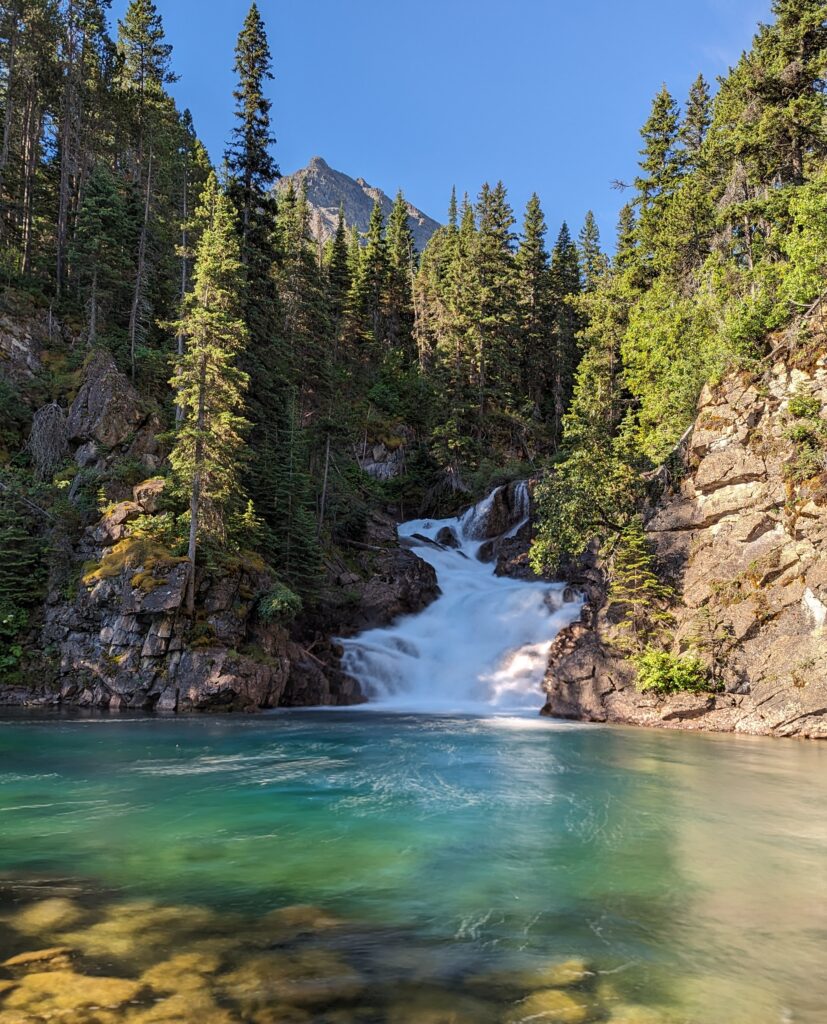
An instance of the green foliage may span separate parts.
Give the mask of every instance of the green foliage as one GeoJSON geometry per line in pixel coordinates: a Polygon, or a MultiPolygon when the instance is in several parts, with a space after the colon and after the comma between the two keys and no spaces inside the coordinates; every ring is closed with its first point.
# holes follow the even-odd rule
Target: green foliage
{"type": "Polygon", "coordinates": [[[19,665],[23,652],[21,639],[29,620],[30,612],[42,598],[47,573],[45,556],[46,545],[40,534],[39,525],[33,518],[24,501],[25,495],[18,494],[15,483],[10,478],[0,491],[0,680],[9,679],[19,665]]]}
{"type": "Polygon", "coordinates": [[[790,415],[798,419],[808,419],[815,420],[820,416],[821,406],[821,401],[814,396],[800,393],[797,393],[790,398],[788,405],[788,411],[790,415]]]}
{"type": "Polygon", "coordinates": [[[275,623],[286,625],[298,616],[302,610],[302,599],[284,583],[278,582],[270,592],[259,599],[257,610],[259,618],[266,623],[275,623]]]}
{"type": "Polygon", "coordinates": [[[628,651],[638,652],[648,647],[659,638],[673,620],[669,607],[675,597],[674,591],[659,578],[654,558],[649,548],[640,518],[633,518],[619,535],[612,557],[610,572],[609,610],[616,609],[620,612],[619,624],[623,632],[617,644],[628,651]]]}
{"type": "Polygon", "coordinates": [[[642,651],[632,656],[631,660],[637,671],[637,687],[643,692],[653,692],[660,695],[666,695],[682,692],[703,693],[715,688],[710,686],[707,670],[701,660],[691,655],[677,655],[652,647],[648,647],[642,651]]]}

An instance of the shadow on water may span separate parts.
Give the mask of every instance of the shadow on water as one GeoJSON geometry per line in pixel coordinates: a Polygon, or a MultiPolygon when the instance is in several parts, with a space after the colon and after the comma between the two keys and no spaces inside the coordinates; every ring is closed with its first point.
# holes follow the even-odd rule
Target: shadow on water
{"type": "Polygon", "coordinates": [[[0,721],[0,961],[0,1022],[62,1020],[86,1022],[393,1021],[608,1021],[623,1024],[818,1024],[827,995],[822,967],[827,923],[827,752],[816,745],[553,724],[533,718],[399,715],[312,712],[245,717],[9,716],[0,721]]]}

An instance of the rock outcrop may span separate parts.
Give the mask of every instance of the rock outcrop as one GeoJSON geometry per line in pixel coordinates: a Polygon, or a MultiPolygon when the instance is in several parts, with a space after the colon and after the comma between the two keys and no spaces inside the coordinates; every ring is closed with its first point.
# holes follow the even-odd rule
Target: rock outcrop
{"type": "Polygon", "coordinates": [[[632,668],[612,646],[613,625],[605,607],[605,584],[594,560],[580,567],[575,579],[590,595],[583,619],[560,635],[552,650],[546,682],[546,714],[569,718],[669,727],[827,738],[827,447],[818,447],[827,430],[827,355],[797,365],[777,364],[761,377],[737,374],[704,391],[687,448],[687,473],[679,485],[656,502],[646,522],[646,533],[661,566],[672,577],[681,599],[676,613],[675,650],[697,649],[720,684],[721,692],[705,695],[683,694],[662,698],[637,692],[632,668]]]}
{"type": "Polygon", "coordinates": [[[57,703],[114,709],[133,708],[162,710],[253,709],[289,704],[348,704],[362,699],[357,684],[344,676],[326,673],[323,666],[278,624],[263,622],[256,612],[257,599],[274,587],[273,575],[261,565],[240,560],[217,573],[200,574],[195,623],[182,610],[189,568],[187,560],[170,557],[160,546],[129,534],[130,521],[157,508],[160,490],[157,478],[134,487],[134,500],[119,502],[83,534],[80,553],[89,556],[76,595],[70,602],[59,590],[49,594],[41,636],[42,646],[57,651],[57,674],[26,694],[23,703],[57,703]]]}
{"type": "MultiPolygon", "coordinates": [[[[307,166],[280,180],[277,187],[281,192],[292,185],[297,191],[303,184],[311,211],[310,226],[313,236],[324,243],[335,232],[340,205],[344,208],[345,221],[348,228],[354,227],[361,233],[366,233],[374,203],[378,201],[387,220],[393,201],[380,189],[372,187],[362,178],[355,179],[330,167],[321,157],[315,156],[307,166]]],[[[417,250],[421,252],[440,224],[408,202],[408,222],[417,250]]]]}

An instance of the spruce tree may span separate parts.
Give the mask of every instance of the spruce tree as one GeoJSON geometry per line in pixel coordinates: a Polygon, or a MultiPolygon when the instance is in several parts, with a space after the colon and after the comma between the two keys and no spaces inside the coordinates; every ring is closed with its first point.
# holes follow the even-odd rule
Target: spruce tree
{"type": "Polygon", "coordinates": [[[521,241],[515,257],[519,300],[520,329],[519,333],[521,373],[520,392],[527,396],[537,410],[541,408],[548,386],[554,375],[554,308],[548,252],[545,244],[546,224],[537,193],[530,197],[526,208],[521,241]]]}
{"type": "Polygon", "coordinates": [[[487,184],[482,187],[477,205],[478,228],[476,233],[474,266],[476,290],[475,340],[477,349],[475,370],[478,413],[481,420],[491,403],[503,408],[513,409],[519,393],[519,367],[511,361],[517,338],[518,319],[513,248],[516,237],[513,231],[514,217],[503,182],[499,182],[492,188],[487,184]]]}
{"type": "Polygon", "coordinates": [[[407,204],[401,190],[397,194],[388,220],[386,232],[387,262],[386,311],[386,329],[388,345],[393,350],[399,351],[409,358],[413,356],[413,337],[414,317],[412,283],[415,261],[415,250],[412,233],[410,228],[407,204]]]}
{"type": "Polygon", "coordinates": [[[701,73],[691,86],[682,123],[680,129],[680,137],[684,150],[684,166],[690,168],[697,166],[701,150],[712,119],[712,107],[709,86],[701,73]]]}
{"type": "Polygon", "coordinates": [[[673,618],[668,607],[674,596],[673,590],[659,579],[654,559],[649,549],[641,520],[636,517],[631,519],[620,534],[613,554],[609,595],[609,608],[618,608],[621,613],[620,625],[626,632],[619,643],[629,652],[640,652],[658,638],[673,618]]]}
{"type": "Polygon", "coordinates": [[[554,442],[559,445],[562,436],[563,418],[567,412],[573,391],[574,379],[579,360],[579,350],[578,335],[582,325],[579,314],[573,301],[580,293],[582,286],[577,248],[571,237],[567,224],[563,222],[551,258],[551,284],[555,310],[554,339],[554,375],[552,385],[552,408],[550,412],[554,442]]]}
{"type": "Polygon", "coordinates": [[[272,134],[270,114],[272,102],[263,94],[266,82],[273,79],[271,57],[264,24],[255,1],[250,6],[236,44],[234,69],[238,82],[233,94],[236,104],[235,116],[238,122],[232,133],[232,140],[225,157],[230,178],[229,190],[239,214],[242,258],[245,265],[255,261],[255,250],[265,240],[258,237],[260,233],[267,234],[267,224],[254,223],[266,218],[271,211],[270,192],[279,172],[270,151],[276,140],[272,134]]]}
{"type": "Polygon", "coordinates": [[[239,301],[243,277],[232,207],[212,173],[204,188],[198,214],[200,237],[196,251],[193,286],[177,329],[186,341],[185,352],[176,359],[175,373],[170,382],[183,415],[170,456],[177,490],[188,498],[189,510],[188,556],[190,565],[185,601],[188,614],[194,614],[196,551],[204,542],[220,546],[226,542],[228,520],[233,507],[244,501],[240,480],[244,446],[243,396],[248,378],[238,367],[238,357],[247,339],[239,301]]]}
{"type": "Polygon", "coordinates": [[[361,319],[363,336],[368,338],[380,346],[386,339],[387,308],[386,303],[388,272],[388,262],[387,249],[384,233],[384,219],[379,201],[375,201],[371,214],[364,250],[359,262],[359,271],[355,283],[355,304],[356,310],[361,319]]]}
{"type": "Polygon", "coordinates": [[[341,340],[346,301],[351,285],[351,272],[348,248],[348,239],[343,206],[340,204],[335,232],[326,245],[325,258],[327,273],[329,308],[333,331],[335,350],[334,355],[337,356],[341,340]]]}
{"type": "Polygon", "coordinates": [[[591,292],[595,290],[607,269],[608,261],[600,246],[600,233],[593,213],[590,209],[587,213],[579,235],[579,255],[582,285],[584,291],[591,292]]]}
{"type": "Polygon", "coordinates": [[[683,166],[682,155],[679,148],[680,133],[679,108],[664,84],[655,97],[650,114],[641,131],[643,148],[640,152],[640,172],[635,181],[637,196],[635,201],[638,208],[637,234],[645,263],[650,263],[658,246],[661,227],[661,219],[665,206],[677,187],[681,177],[683,166]]]}
{"type": "Polygon", "coordinates": [[[78,214],[76,231],[70,255],[87,312],[87,343],[93,347],[98,341],[102,307],[110,304],[120,288],[129,263],[126,251],[130,233],[126,208],[115,178],[104,164],[94,166],[88,178],[78,214]]]}
{"type": "Polygon", "coordinates": [[[148,131],[153,127],[150,120],[151,111],[162,99],[165,87],[178,79],[171,69],[172,46],[166,42],[162,19],[153,0],[131,0],[123,19],[118,25],[118,50],[120,58],[120,79],[122,87],[128,95],[135,98],[137,123],[137,160],[139,168],[143,168],[148,131]]]}

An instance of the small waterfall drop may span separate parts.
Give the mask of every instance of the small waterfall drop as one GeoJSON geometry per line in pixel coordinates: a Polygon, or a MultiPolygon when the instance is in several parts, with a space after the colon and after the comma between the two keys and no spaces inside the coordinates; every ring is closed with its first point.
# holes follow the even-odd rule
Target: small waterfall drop
{"type": "Polygon", "coordinates": [[[370,702],[368,707],[425,712],[489,712],[537,709],[542,702],[541,685],[551,644],[558,632],[579,617],[582,600],[564,601],[565,584],[518,580],[494,575],[494,564],[478,559],[483,547],[514,536],[529,519],[531,498],[525,482],[498,488],[458,518],[440,520],[424,519],[405,522],[398,528],[400,539],[435,568],[442,595],[422,612],[402,618],[389,627],[373,629],[343,641],[343,670],[358,679],[370,702]]]}

